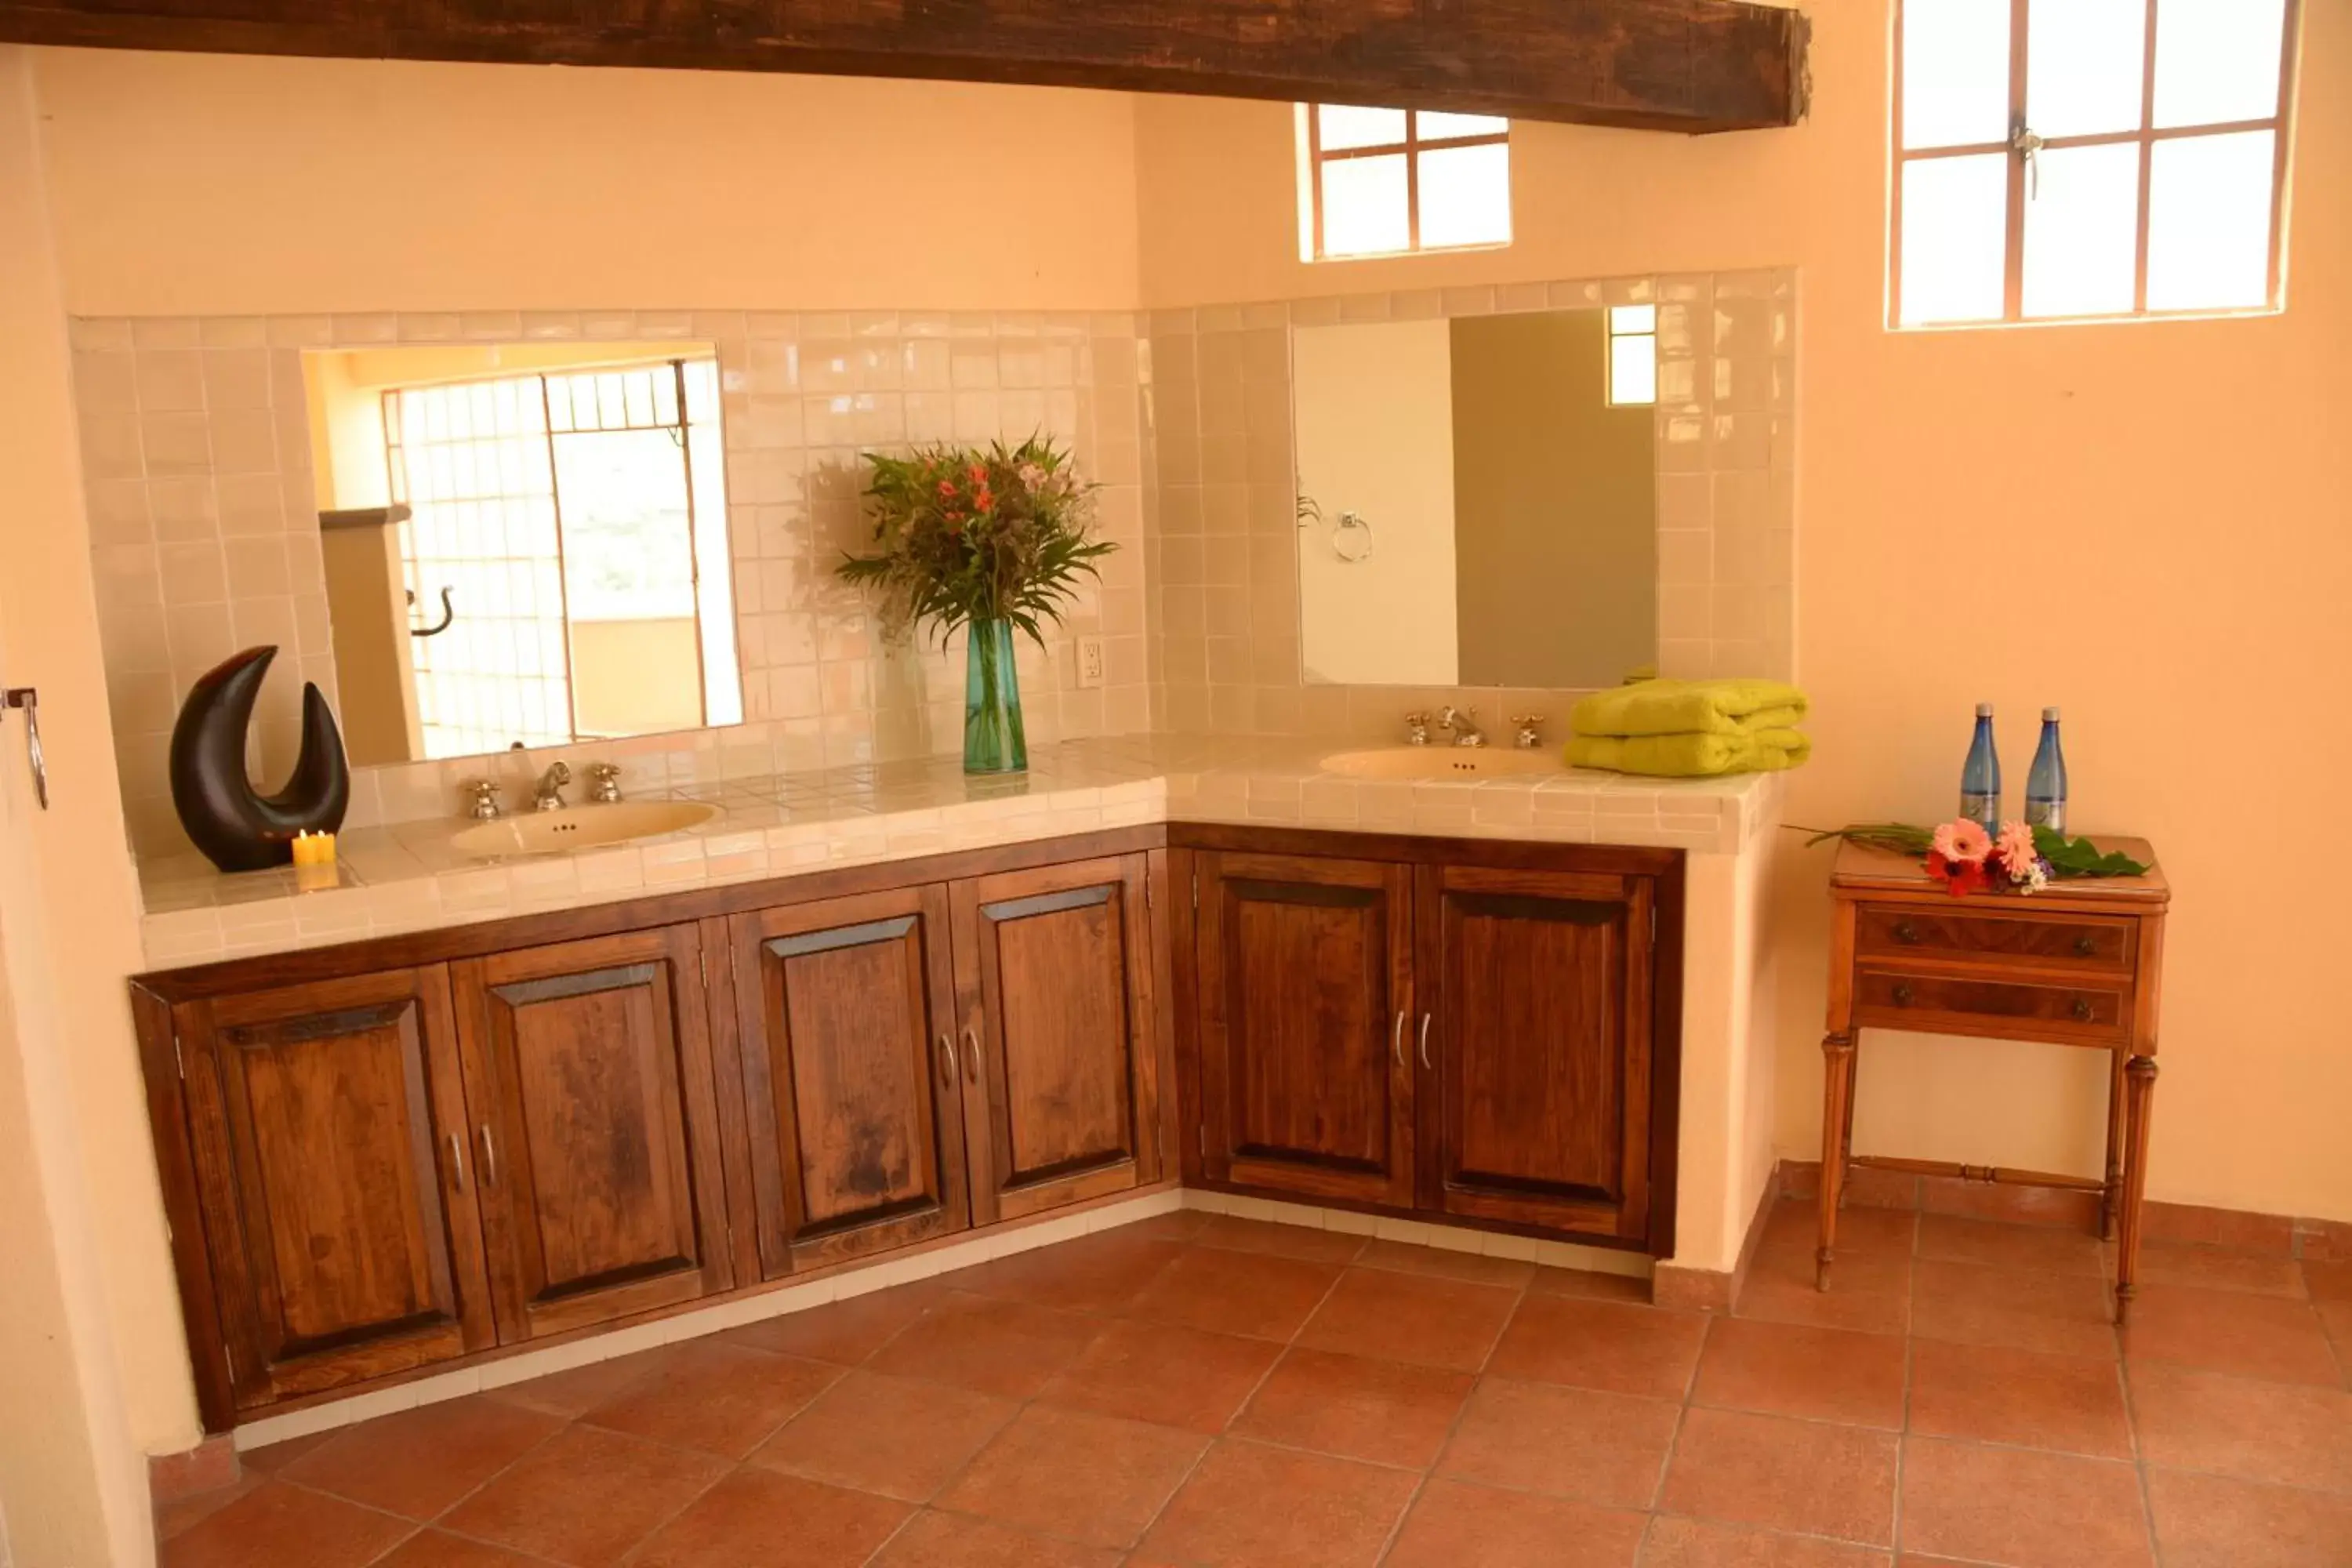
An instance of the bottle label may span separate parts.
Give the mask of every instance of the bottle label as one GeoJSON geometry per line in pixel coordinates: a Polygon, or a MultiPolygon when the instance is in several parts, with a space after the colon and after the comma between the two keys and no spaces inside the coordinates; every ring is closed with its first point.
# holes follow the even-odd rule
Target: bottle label
{"type": "Polygon", "coordinates": [[[1960,815],[1964,819],[1983,823],[1991,823],[1997,819],[1999,812],[1999,797],[1992,795],[1964,793],[1960,797],[1960,815]]]}
{"type": "Polygon", "coordinates": [[[2065,825],[2066,805],[2063,799],[2037,799],[2028,798],[2025,808],[2025,821],[2029,826],[2045,827],[2054,832],[2063,833],[2065,825]]]}

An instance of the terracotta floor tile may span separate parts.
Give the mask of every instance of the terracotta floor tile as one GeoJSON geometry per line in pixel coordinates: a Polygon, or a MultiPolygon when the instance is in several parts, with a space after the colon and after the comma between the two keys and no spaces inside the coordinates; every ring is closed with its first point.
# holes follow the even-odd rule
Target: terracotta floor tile
{"type": "Polygon", "coordinates": [[[1906,1440],[1901,1487],[1903,1546],[1906,1552],[2000,1563],[2017,1568],[2144,1568],[2154,1563],[2137,1473],[2129,1464],[2030,1450],[1914,1436],[1906,1440]]]}
{"type": "MultiPolygon", "coordinates": [[[[1839,1214],[1835,1248],[1840,1259],[1871,1254],[1899,1258],[1913,1254],[1919,1216],[1913,1211],[1849,1206],[1839,1214]]],[[[1811,1254],[1818,1247],[1819,1213],[1816,1204],[1783,1200],[1768,1215],[1760,1246],[1787,1247],[1811,1254]]]]}
{"type": "Polygon", "coordinates": [[[1436,1467],[1437,1473],[1454,1479],[1576,1499],[1603,1506],[1639,1509],[1651,1507],[1675,1430],[1679,1407],[1669,1402],[1609,1392],[1519,1382],[1491,1376],[1481,1380],[1436,1467]]]}
{"type": "Polygon", "coordinates": [[[2352,1492],[2352,1394],[2339,1389],[2273,1384],[2140,1361],[2130,1366],[2131,1396],[2144,1459],[2152,1465],[2222,1474],[2244,1480],[2352,1492]]]}
{"type": "Polygon", "coordinates": [[[2130,1324],[2122,1331],[2126,1355],[2130,1360],[2165,1362],[2273,1381],[2307,1383],[2341,1387],[2343,1376],[2319,1320],[2308,1302],[2178,1286],[2146,1286],[2134,1301],[2130,1324]]]}
{"type": "Polygon", "coordinates": [[[1898,1337],[1762,1321],[1718,1318],[1712,1321],[1691,1394],[1694,1403],[1774,1414],[1804,1416],[1899,1429],[1903,1423],[1906,1342],[1898,1337]]]}
{"type": "Polygon", "coordinates": [[[1787,1534],[1754,1528],[1661,1515],[1653,1520],[1639,1563],[1641,1568],[1887,1568],[1891,1558],[1886,1552],[1811,1537],[1787,1534]]]}
{"type": "Polygon", "coordinates": [[[617,1561],[647,1534],[727,1473],[729,1466],[720,1458],[590,1426],[574,1426],[549,1439],[450,1512],[441,1522],[451,1531],[582,1568],[602,1568],[617,1561]]]}
{"type": "Polygon", "coordinates": [[[1192,1238],[1199,1245],[1291,1258],[1312,1262],[1344,1264],[1355,1258],[1365,1247],[1368,1238],[1358,1234],[1218,1215],[1209,1216],[1192,1238]]]}
{"type": "Polygon", "coordinates": [[[2103,1209],[2102,1194],[2070,1189],[1969,1181],[1957,1178],[1930,1176],[1921,1179],[1921,1201],[1924,1211],[2008,1224],[2056,1227],[2095,1236],[2103,1209]]]}
{"type": "Polygon", "coordinates": [[[1172,1263],[1137,1299],[1129,1310],[1137,1317],[1204,1330],[1287,1342],[1306,1321],[1342,1271],[1338,1265],[1206,1247],[1191,1249],[1172,1263]]]}
{"type": "Polygon", "coordinates": [[[1525,1299],[1496,1348],[1487,1371],[1507,1376],[1680,1400],[1685,1393],[1699,1356],[1708,1321],[1704,1314],[1679,1312],[1605,1300],[1529,1295],[1525,1299]]]}
{"type": "Polygon", "coordinates": [[[1357,1266],[1440,1277],[1483,1284],[1506,1286],[1516,1289],[1526,1287],[1538,1272],[1538,1266],[1527,1260],[1411,1243],[1374,1239],[1352,1260],[1357,1266]]]}
{"type": "Polygon", "coordinates": [[[1412,1504],[1394,1545],[1381,1563],[1391,1568],[1631,1568],[1642,1541],[1646,1517],[1639,1512],[1601,1509],[1570,1500],[1501,1490],[1440,1479],[1430,1482],[1412,1504]]]}
{"type": "Polygon", "coordinates": [[[562,1426],[560,1417],[477,1396],[421,1406],[346,1427],[327,1443],[291,1461],[280,1473],[285,1479],[355,1501],[420,1521],[434,1518],[562,1426]]]}
{"type": "Polygon", "coordinates": [[[1192,1241],[1213,1215],[1200,1210],[1178,1210],[1153,1215],[1116,1227],[1118,1233],[1146,1239],[1182,1242],[1192,1241]]]}
{"type": "Polygon", "coordinates": [[[1889,1251],[1841,1253],[1834,1258],[1831,1290],[1817,1290],[1814,1248],[1810,1246],[1759,1246],[1733,1310],[1737,1316],[1870,1332],[1900,1334],[1908,1321],[1913,1258],[1889,1251]]]}
{"type": "Polygon", "coordinates": [[[253,1491],[271,1479],[268,1475],[248,1469],[231,1484],[153,1505],[157,1540],[167,1541],[253,1491]]]}
{"type": "Polygon", "coordinates": [[[542,1568],[541,1563],[492,1545],[427,1529],[414,1536],[385,1557],[378,1559],[372,1568],[542,1568]]]}
{"type": "Polygon", "coordinates": [[[2340,1568],[2352,1562],[2352,1497],[2153,1468],[2147,1479],[2158,1541],[2166,1568],[2340,1568]]]}
{"type": "Polygon", "coordinates": [[[1371,1356],[1474,1373],[1484,1365],[1521,1299],[1518,1289],[1374,1268],[1351,1268],[1346,1270],[1297,1336],[1299,1344],[1339,1352],[1371,1356]]]}
{"type": "Polygon", "coordinates": [[[1916,1250],[1920,1258],[2001,1268],[2103,1276],[2105,1268],[2097,1236],[2092,1232],[2008,1224],[1940,1214],[1929,1214],[1920,1216],[1916,1250]]]}
{"type": "Polygon", "coordinates": [[[982,1295],[1081,1310],[1111,1311],[1124,1307],[1184,1249],[1177,1244],[1111,1231],[1002,1258],[959,1275],[958,1287],[982,1295]]]}
{"type": "Polygon", "coordinates": [[[1266,1379],[1232,1428],[1235,1434],[1297,1447],[1414,1468],[1424,1468],[1435,1460],[1475,1381],[1470,1374],[1387,1361],[1293,1347],[1266,1379]]]}
{"type": "Polygon", "coordinates": [[[337,1430],[329,1429],[242,1451],[238,1455],[240,1471],[247,1474],[275,1475],[295,1459],[329,1441],[339,1435],[337,1430]]]}
{"type": "Polygon", "coordinates": [[[730,1474],[651,1536],[630,1560],[631,1568],[740,1568],[754,1563],[761,1568],[854,1568],[866,1562],[899,1528],[912,1510],[897,1501],[748,1468],[730,1474]]]}
{"type": "Polygon", "coordinates": [[[1661,1511],[1867,1544],[1892,1546],[1898,1440],[1895,1435],[1861,1427],[1704,1408],[1686,1411],[1658,1505],[1661,1511]]]}
{"type": "Polygon", "coordinates": [[[1921,1258],[1916,1267],[1911,1305],[1913,1336],[1955,1342],[1998,1345],[2053,1353],[2114,1358],[2118,1352],[2105,1283],[2086,1277],[2000,1269],[1921,1258]]]}
{"type": "Polygon", "coordinates": [[[2287,1298],[2306,1297],[2304,1268],[2292,1258],[2184,1243],[2147,1241],[2142,1245],[2138,1279],[2141,1284],[2183,1285],[2244,1291],[2287,1298]]]}
{"type": "Polygon", "coordinates": [[[680,1347],[680,1352],[648,1377],[628,1386],[581,1417],[587,1424],[740,1460],[844,1374],[838,1366],[712,1341],[699,1341],[680,1347]]]}
{"type": "Polygon", "coordinates": [[[2300,1264],[2307,1297],[2316,1301],[2352,1301],[2352,1260],[2306,1260],[2300,1264]]]}
{"type": "Polygon", "coordinates": [[[666,1345],[646,1351],[585,1364],[485,1392],[483,1397],[573,1419],[673,1361],[680,1347],[666,1345]]]}
{"type": "Polygon", "coordinates": [[[748,1464],[917,1503],[929,1500],[1018,1412],[1012,1400],[934,1383],[876,1375],[860,1370],[842,1378],[752,1453],[748,1464]]]}
{"type": "Polygon", "coordinates": [[[162,1546],[160,1559],[163,1568],[359,1568],[416,1529],[415,1523],[272,1479],[200,1521],[162,1546]]]}
{"type": "Polygon", "coordinates": [[[1055,1376],[1038,1395],[1040,1403],[1183,1428],[1212,1436],[1223,1431],[1283,1352],[1277,1343],[1164,1324],[1129,1321],[1112,1323],[1067,1367],[1055,1376]]]}
{"type": "MultiPolygon", "coordinates": [[[[1921,1205],[1921,1177],[1899,1172],[1860,1167],[1849,1171],[1845,1190],[1846,1213],[1858,1208],[1881,1208],[1915,1213],[1921,1205]]],[[[1811,1194],[1801,1201],[1811,1203],[1817,1199],[1811,1194]]]]}
{"type": "Polygon", "coordinates": [[[1118,1551],[1087,1547],[1040,1536],[988,1521],[928,1510],[913,1518],[873,1561],[874,1568],[1116,1568],[1121,1560],[1118,1551]]]}
{"type": "Polygon", "coordinates": [[[946,1288],[933,1279],[867,1293],[740,1327],[719,1336],[728,1342],[758,1349],[842,1364],[860,1363],[945,1295],[946,1288]]]}
{"type": "Polygon", "coordinates": [[[1058,1310],[950,1292],[929,1312],[908,1327],[866,1363],[867,1371],[924,1378],[1013,1398],[1030,1398],[1084,1350],[1103,1326],[1098,1319],[1058,1310]]]}
{"type": "Polygon", "coordinates": [[[1100,1547],[1130,1547],[1196,1463],[1209,1440],[1196,1435],[1160,1426],[1033,1405],[998,1435],[939,1500],[940,1507],[1100,1547]]]}
{"type": "Polygon", "coordinates": [[[1365,1568],[1376,1562],[1414,1492],[1419,1478],[1412,1473],[1228,1438],[1216,1443],[1150,1531],[1141,1553],[1217,1568],[1365,1568]]]}
{"type": "Polygon", "coordinates": [[[1652,1299],[1652,1287],[1646,1279],[1539,1265],[1527,1288],[1531,1294],[1623,1301],[1648,1304],[1652,1299]]]}
{"type": "Polygon", "coordinates": [[[2061,1356],[2004,1347],[1959,1345],[1929,1340],[1913,1342],[1908,1428],[1916,1433],[2056,1449],[2095,1457],[2132,1459],[2132,1436],[2118,1365],[2113,1358],[2061,1356]]]}

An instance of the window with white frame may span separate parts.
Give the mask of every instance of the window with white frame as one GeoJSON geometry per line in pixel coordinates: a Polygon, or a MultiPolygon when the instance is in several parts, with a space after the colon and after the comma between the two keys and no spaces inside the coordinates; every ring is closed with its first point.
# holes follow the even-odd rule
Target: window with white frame
{"type": "Polygon", "coordinates": [[[2297,0],[1899,0],[1895,37],[1895,170],[1890,321],[1913,327],[2262,310],[2278,305],[2284,268],[2284,204],[2297,0]]]}
{"type": "Polygon", "coordinates": [[[1506,245],[1511,240],[1509,120],[1498,117],[1343,105],[1299,105],[1297,111],[1301,257],[1309,261],[1506,245]]]}

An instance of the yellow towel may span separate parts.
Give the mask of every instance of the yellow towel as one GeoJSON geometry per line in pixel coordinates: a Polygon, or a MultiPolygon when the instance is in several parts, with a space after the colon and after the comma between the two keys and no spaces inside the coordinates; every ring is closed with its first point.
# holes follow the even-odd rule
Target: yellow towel
{"type": "Polygon", "coordinates": [[[1706,680],[1653,680],[1594,693],[1577,703],[1570,716],[1571,728],[1580,737],[1663,736],[1689,734],[1747,735],[1769,729],[1789,729],[1803,718],[1809,706],[1804,694],[1789,684],[1769,680],[1731,679],[1706,680]]]}
{"type": "Polygon", "coordinates": [[[1803,764],[1810,753],[1810,739],[1798,731],[1771,727],[1751,734],[1693,733],[1622,737],[1576,735],[1566,743],[1566,758],[1570,766],[1662,777],[1710,777],[1753,772],[1782,771],[1803,764]]]}

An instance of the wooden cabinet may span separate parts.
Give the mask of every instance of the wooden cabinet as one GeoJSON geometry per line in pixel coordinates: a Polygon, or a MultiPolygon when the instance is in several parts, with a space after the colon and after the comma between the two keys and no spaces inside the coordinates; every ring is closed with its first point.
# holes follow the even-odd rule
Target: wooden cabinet
{"type": "Polygon", "coordinates": [[[465,1150],[467,1121],[446,976],[438,966],[353,976],[195,1001],[178,1007],[173,1021],[184,1056],[186,1122],[203,1228],[211,1240],[213,1291],[232,1403],[240,1410],[450,1358],[494,1343],[491,1301],[465,1150]]]}
{"type": "Polygon", "coordinates": [[[1412,1068],[1412,868],[1396,863],[1298,856],[1210,852],[1196,867],[1200,1152],[1210,1179],[1289,1194],[1411,1205],[1415,1188],[1415,1074],[1412,1068]]]}
{"type": "Polygon", "coordinates": [[[513,1342],[602,1322],[725,1289],[731,1282],[698,935],[690,924],[466,959],[451,966],[477,1152],[478,1193],[501,1339],[513,1342]]]}

